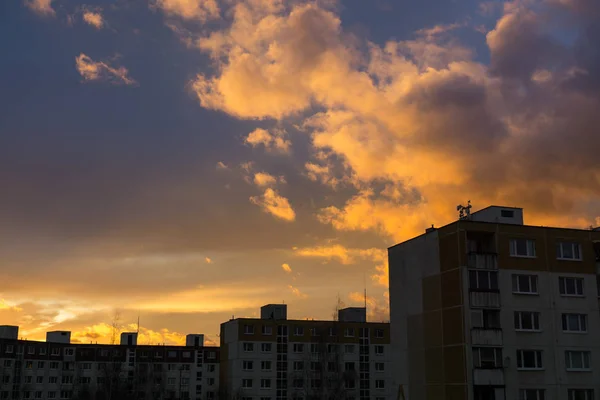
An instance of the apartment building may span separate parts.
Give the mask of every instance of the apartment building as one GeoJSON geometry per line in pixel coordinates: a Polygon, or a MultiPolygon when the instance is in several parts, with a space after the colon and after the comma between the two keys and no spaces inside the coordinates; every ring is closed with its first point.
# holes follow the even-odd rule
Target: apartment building
{"type": "Polygon", "coordinates": [[[69,331],[47,332],[46,342],[22,340],[18,339],[18,326],[0,326],[0,399],[108,399],[113,400],[150,399],[154,400],[169,399],[217,399],[219,387],[219,347],[204,346],[204,336],[198,334],[188,335],[186,346],[137,345],[137,333],[122,333],[120,344],[112,345],[71,343],[69,331]]]}
{"type": "Polygon", "coordinates": [[[366,308],[350,308],[339,310],[337,321],[287,320],[287,306],[282,304],[272,304],[261,307],[261,318],[241,318],[233,319],[221,325],[221,375],[222,399],[259,400],[333,399],[380,400],[392,398],[390,332],[388,323],[366,322],[366,308]]]}
{"type": "Polygon", "coordinates": [[[459,220],[440,228],[429,228],[424,234],[389,248],[391,326],[395,381],[410,400],[600,400],[600,315],[599,311],[600,229],[583,230],[523,225],[523,209],[492,206],[471,214],[466,210],[459,220]]]}

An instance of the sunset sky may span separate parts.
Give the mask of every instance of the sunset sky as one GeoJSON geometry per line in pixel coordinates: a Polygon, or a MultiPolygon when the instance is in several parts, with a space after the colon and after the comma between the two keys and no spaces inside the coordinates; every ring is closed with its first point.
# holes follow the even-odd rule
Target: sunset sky
{"type": "Polygon", "coordinates": [[[0,8],[0,324],[19,324],[22,338],[41,339],[47,330],[72,330],[74,340],[106,342],[114,310],[120,311],[122,328],[130,330],[140,314],[142,343],[179,343],[186,333],[203,333],[216,342],[220,324],[233,316],[256,316],[262,304],[286,302],[290,318],[330,318],[338,297],[347,305],[360,305],[366,282],[371,320],[387,319],[387,246],[456,219],[456,205],[472,201],[475,210],[493,204],[524,207],[527,224],[587,227],[600,225],[600,2],[596,0],[517,0],[512,2],[463,0],[125,0],[80,2],[73,0],[2,0],[0,8]]]}

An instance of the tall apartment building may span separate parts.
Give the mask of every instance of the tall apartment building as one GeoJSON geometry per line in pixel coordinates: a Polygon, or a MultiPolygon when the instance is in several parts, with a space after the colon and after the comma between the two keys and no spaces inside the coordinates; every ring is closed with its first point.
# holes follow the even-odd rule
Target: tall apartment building
{"type": "Polygon", "coordinates": [[[288,320],[286,305],[274,304],[261,307],[261,318],[243,318],[233,319],[221,325],[221,375],[222,399],[259,400],[335,399],[380,400],[392,398],[391,379],[391,357],[389,323],[366,322],[366,308],[349,308],[338,311],[338,321],[288,320]]]}
{"type": "Polygon", "coordinates": [[[137,345],[137,333],[122,333],[120,345],[85,344],[70,343],[70,331],[47,332],[46,342],[19,340],[17,326],[0,326],[0,399],[53,399],[126,400],[196,399],[209,400],[218,398],[219,378],[219,348],[204,346],[204,335],[188,335],[186,346],[137,345]]]}
{"type": "Polygon", "coordinates": [[[599,309],[600,229],[583,230],[523,225],[523,209],[491,206],[438,229],[430,228],[424,234],[389,248],[391,327],[395,374],[395,383],[400,384],[408,400],[600,400],[600,318],[599,309]]]}

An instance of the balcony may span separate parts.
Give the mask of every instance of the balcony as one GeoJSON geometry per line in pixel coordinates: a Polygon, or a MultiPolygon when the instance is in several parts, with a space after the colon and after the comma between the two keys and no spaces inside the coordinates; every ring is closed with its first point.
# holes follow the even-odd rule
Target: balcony
{"type": "Polygon", "coordinates": [[[474,308],[500,308],[500,295],[499,291],[483,291],[471,290],[470,293],[470,306],[474,308]]]}
{"type": "Polygon", "coordinates": [[[503,369],[498,368],[492,369],[477,369],[477,368],[473,370],[473,385],[497,386],[501,386],[505,385],[504,378],[504,373],[503,369]]]}
{"type": "Polygon", "coordinates": [[[484,253],[472,252],[468,254],[467,263],[467,267],[475,269],[496,270],[498,269],[497,254],[495,253],[484,253]]]}
{"type": "Polygon", "coordinates": [[[473,346],[479,345],[488,346],[503,346],[503,340],[502,329],[498,328],[471,328],[471,342],[473,346]]]}

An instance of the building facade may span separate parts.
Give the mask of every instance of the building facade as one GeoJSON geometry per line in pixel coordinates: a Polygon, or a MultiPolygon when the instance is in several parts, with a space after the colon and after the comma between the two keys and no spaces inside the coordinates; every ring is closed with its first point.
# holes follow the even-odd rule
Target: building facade
{"type": "Polygon", "coordinates": [[[582,230],[523,225],[523,209],[491,206],[439,229],[429,228],[425,234],[389,248],[391,331],[395,373],[394,382],[409,400],[591,400],[600,398],[600,315],[599,311],[600,229],[582,230]]]}
{"type": "Polygon", "coordinates": [[[60,399],[119,400],[142,399],[146,400],[179,399],[196,399],[209,400],[218,398],[219,382],[219,348],[204,346],[203,335],[188,335],[186,346],[147,345],[137,345],[137,333],[121,333],[121,345],[111,345],[70,343],[70,331],[48,332],[46,342],[18,340],[18,327],[0,326],[0,399],[60,399]]]}
{"type": "Polygon", "coordinates": [[[241,318],[231,320],[221,325],[221,375],[222,399],[259,400],[307,399],[382,400],[392,398],[391,377],[391,356],[389,324],[366,322],[366,310],[362,308],[351,308],[340,310],[338,321],[287,320],[287,306],[275,304],[261,307],[261,318],[241,318]]]}

